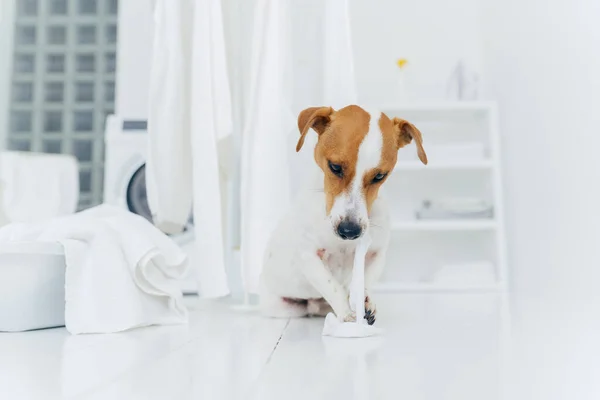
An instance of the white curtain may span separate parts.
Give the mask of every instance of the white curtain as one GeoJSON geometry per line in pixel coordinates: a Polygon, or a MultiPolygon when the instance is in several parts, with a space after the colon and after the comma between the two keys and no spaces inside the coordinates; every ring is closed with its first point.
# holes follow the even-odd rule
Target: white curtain
{"type": "Polygon", "coordinates": [[[323,59],[324,63],[323,68],[324,73],[323,82],[324,93],[323,104],[338,109],[347,105],[358,103],[354,69],[354,65],[350,25],[349,9],[348,0],[325,0],[324,36],[323,59]]]}
{"type": "MultiPolygon", "coordinates": [[[[313,103],[301,106],[330,105],[338,108],[357,101],[347,0],[334,0],[297,4],[291,3],[287,0],[257,0],[254,15],[254,32],[252,38],[251,87],[247,108],[246,126],[243,133],[241,211],[241,254],[243,283],[247,293],[256,293],[267,243],[270,235],[280,218],[290,207],[290,160],[288,156],[293,151],[297,138],[296,114],[290,111],[296,100],[288,87],[293,79],[297,87],[305,82],[322,81],[322,91],[317,90],[309,96],[313,103]],[[291,13],[290,6],[314,7],[324,14],[315,24],[297,26],[293,43],[290,30],[297,15],[291,13]],[[293,60],[312,57],[321,55],[319,65],[311,69],[312,76],[306,76],[306,68],[298,67],[296,71],[303,71],[302,75],[294,72],[293,60]],[[292,58],[292,50],[313,52],[292,58]],[[315,29],[322,35],[322,41],[314,39],[320,35],[304,30],[315,29]],[[292,43],[301,44],[300,49],[294,47],[292,43]]],[[[311,149],[305,145],[301,163],[312,163],[311,149]]],[[[308,138],[306,145],[315,144],[314,138],[308,138]]]]}
{"type": "Polygon", "coordinates": [[[288,1],[258,0],[255,5],[254,22],[254,30],[252,40],[251,80],[250,97],[247,103],[246,124],[244,128],[242,141],[241,202],[241,263],[243,284],[246,292],[253,293],[257,292],[263,257],[268,239],[277,222],[289,206],[290,200],[287,148],[287,137],[295,127],[295,118],[290,109],[290,94],[284,81],[290,40],[287,28],[290,20],[288,1]]]}
{"type": "Polygon", "coordinates": [[[175,233],[182,230],[193,207],[195,236],[196,265],[191,265],[198,277],[200,294],[205,297],[219,297],[229,293],[225,265],[221,189],[218,148],[232,133],[232,117],[222,18],[221,2],[217,0],[154,0],[154,42],[151,78],[149,122],[149,148],[146,171],[148,201],[156,225],[167,233],[175,233]]]}

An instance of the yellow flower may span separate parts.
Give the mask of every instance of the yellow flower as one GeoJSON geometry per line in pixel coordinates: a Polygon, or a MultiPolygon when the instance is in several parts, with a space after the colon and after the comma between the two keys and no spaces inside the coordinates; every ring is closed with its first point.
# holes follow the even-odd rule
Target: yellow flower
{"type": "Polygon", "coordinates": [[[401,69],[405,67],[408,62],[408,60],[404,58],[401,58],[396,61],[397,66],[401,69]]]}

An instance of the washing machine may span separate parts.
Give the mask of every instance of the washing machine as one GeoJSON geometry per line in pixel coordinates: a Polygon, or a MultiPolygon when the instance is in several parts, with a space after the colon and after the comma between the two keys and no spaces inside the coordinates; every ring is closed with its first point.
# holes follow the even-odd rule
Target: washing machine
{"type": "MultiPolygon", "coordinates": [[[[107,117],[105,137],[104,203],[121,207],[152,221],[151,212],[147,202],[145,176],[145,169],[147,149],[147,121],[123,118],[115,115],[107,117]]],[[[182,233],[171,235],[171,237],[188,255],[191,265],[195,265],[193,218],[190,209],[190,218],[182,233]]],[[[182,290],[185,294],[197,294],[197,279],[190,268],[189,275],[180,282],[182,290]]]]}

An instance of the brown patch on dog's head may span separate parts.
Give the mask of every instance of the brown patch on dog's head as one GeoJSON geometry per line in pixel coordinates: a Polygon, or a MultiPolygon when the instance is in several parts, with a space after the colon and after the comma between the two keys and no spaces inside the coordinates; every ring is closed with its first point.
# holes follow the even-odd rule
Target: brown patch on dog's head
{"type": "Polygon", "coordinates": [[[369,130],[370,115],[358,106],[348,106],[334,113],[326,130],[320,136],[314,152],[315,161],[324,172],[324,182],[326,197],[326,209],[329,214],[336,198],[342,193],[351,191],[350,187],[355,177],[358,157],[358,148],[369,130]],[[331,168],[333,166],[341,166],[341,176],[334,173],[331,168]]]}
{"type": "Polygon", "coordinates": [[[382,112],[368,112],[357,105],[351,105],[336,111],[329,107],[311,107],[301,112],[298,118],[300,137],[296,148],[297,152],[302,148],[307,131],[311,128],[318,134],[318,142],[314,150],[315,161],[324,173],[324,189],[326,197],[326,211],[337,233],[341,223],[345,220],[345,226],[352,225],[355,231],[363,232],[368,226],[368,215],[374,202],[378,196],[379,189],[392,171],[396,163],[398,149],[407,144],[414,137],[419,149],[419,156],[426,164],[426,158],[422,145],[421,133],[411,124],[396,118],[392,121],[382,112]]]}

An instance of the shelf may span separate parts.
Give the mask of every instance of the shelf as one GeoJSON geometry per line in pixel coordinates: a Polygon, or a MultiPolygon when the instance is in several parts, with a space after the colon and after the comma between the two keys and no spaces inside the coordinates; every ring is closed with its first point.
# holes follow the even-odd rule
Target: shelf
{"type": "Polygon", "coordinates": [[[480,170],[493,168],[494,164],[492,160],[477,160],[479,161],[455,162],[431,162],[427,165],[422,164],[420,161],[398,161],[394,169],[404,171],[431,170],[480,170]]]}
{"type": "Polygon", "coordinates": [[[493,219],[484,219],[482,220],[418,220],[398,222],[392,223],[392,230],[395,231],[470,231],[493,230],[497,228],[497,222],[493,219]]]}
{"type": "Polygon", "coordinates": [[[395,282],[388,282],[386,283],[380,283],[375,286],[374,290],[377,292],[454,292],[496,292],[503,291],[505,288],[502,283],[497,283],[489,285],[471,286],[467,285],[465,286],[447,285],[432,283],[417,283],[395,282]]]}

